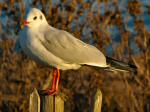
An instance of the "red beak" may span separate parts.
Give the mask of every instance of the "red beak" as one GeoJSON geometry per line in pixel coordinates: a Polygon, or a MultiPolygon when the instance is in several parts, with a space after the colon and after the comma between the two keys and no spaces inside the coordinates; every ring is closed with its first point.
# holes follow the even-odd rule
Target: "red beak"
{"type": "Polygon", "coordinates": [[[25,26],[28,26],[29,22],[25,20],[24,23],[25,26]]]}

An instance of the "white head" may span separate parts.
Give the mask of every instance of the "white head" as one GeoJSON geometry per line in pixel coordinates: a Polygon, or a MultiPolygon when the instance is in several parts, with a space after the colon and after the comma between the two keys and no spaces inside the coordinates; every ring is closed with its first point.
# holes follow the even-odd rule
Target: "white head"
{"type": "Polygon", "coordinates": [[[44,15],[40,10],[35,8],[31,8],[27,14],[26,15],[25,22],[24,20],[24,25],[30,28],[35,28],[39,27],[43,24],[48,24],[44,15]]]}

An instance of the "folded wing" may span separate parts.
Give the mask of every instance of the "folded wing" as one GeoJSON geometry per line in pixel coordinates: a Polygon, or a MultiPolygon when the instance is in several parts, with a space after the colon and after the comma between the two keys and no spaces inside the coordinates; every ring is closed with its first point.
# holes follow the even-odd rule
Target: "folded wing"
{"type": "Polygon", "coordinates": [[[74,37],[74,36],[67,32],[62,30],[58,30],[53,28],[54,29],[50,28],[52,29],[47,30],[44,36],[44,40],[43,44],[47,50],[54,54],[56,56],[60,58],[69,63],[84,64],[96,66],[103,67],[107,67],[106,60],[105,56],[95,47],[91,45],[85,43],[74,37]]]}

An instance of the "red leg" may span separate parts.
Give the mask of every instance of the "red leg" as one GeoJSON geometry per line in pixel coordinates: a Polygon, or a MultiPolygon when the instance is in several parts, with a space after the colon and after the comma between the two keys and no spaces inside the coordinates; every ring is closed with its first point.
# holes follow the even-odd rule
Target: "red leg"
{"type": "Polygon", "coordinates": [[[58,78],[56,77],[58,77],[57,74],[57,70],[55,69],[53,69],[53,80],[51,89],[48,89],[40,91],[41,94],[48,95],[53,95],[56,91],[56,83],[58,78]]]}
{"type": "MultiPolygon", "coordinates": [[[[53,95],[57,93],[58,92],[58,88],[60,77],[60,72],[58,68],[57,71],[57,76],[55,80],[54,90],[52,92],[50,89],[49,94],[49,95],[53,95]]],[[[52,87],[53,87],[53,86],[52,85],[52,87]]]]}
{"type": "Polygon", "coordinates": [[[56,69],[54,69],[53,72],[53,81],[51,91],[55,91],[56,85],[57,73],[56,69]]]}
{"type": "Polygon", "coordinates": [[[58,87],[60,79],[60,71],[61,70],[57,69],[57,77],[56,84],[56,88],[55,89],[57,93],[58,91],[58,87]]]}

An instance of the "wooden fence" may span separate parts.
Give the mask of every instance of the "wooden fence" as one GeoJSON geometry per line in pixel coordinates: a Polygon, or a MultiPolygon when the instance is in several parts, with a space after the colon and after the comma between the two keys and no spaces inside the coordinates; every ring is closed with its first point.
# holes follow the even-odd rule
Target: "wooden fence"
{"type": "MultiPolygon", "coordinates": [[[[38,93],[36,89],[33,89],[35,90],[31,93],[30,97],[29,112],[65,112],[64,107],[64,101],[59,95],[53,96],[40,96],[38,93]]],[[[94,99],[93,104],[90,105],[93,105],[93,108],[92,112],[101,112],[102,98],[102,94],[100,90],[98,89],[94,97],[94,99]]]]}

